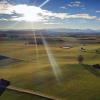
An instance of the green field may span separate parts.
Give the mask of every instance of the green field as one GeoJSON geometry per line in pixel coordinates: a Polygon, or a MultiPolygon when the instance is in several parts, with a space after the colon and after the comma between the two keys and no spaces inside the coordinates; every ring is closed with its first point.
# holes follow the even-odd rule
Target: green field
{"type": "MultiPolygon", "coordinates": [[[[0,43],[0,55],[6,56],[10,58],[19,60],[18,62],[10,63],[6,64],[7,60],[1,60],[0,63],[0,78],[8,79],[11,83],[11,85],[20,88],[29,89],[34,91],[38,93],[41,93],[47,95],[54,96],[54,97],[59,99],[60,100],[100,100],[100,70],[96,69],[91,66],[93,64],[100,64],[100,53],[96,53],[95,50],[100,48],[100,44],[87,44],[87,45],[83,47],[88,51],[86,52],[81,52],[80,49],[83,45],[79,44],[73,48],[67,49],[60,48],[59,45],[50,45],[50,48],[56,61],[59,66],[62,75],[61,76],[60,81],[57,81],[52,68],[49,61],[46,51],[43,45],[38,45],[37,49],[35,45],[27,45],[22,41],[5,41],[1,42],[0,43]],[[82,65],[78,63],[77,58],[78,54],[79,56],[80,54],[84,56],[84,61],[82,65]]],[[[0,96],[0,100],[43,100],[39,98],[31,95],[27,95],[7,90],[6,90],[4,94],[0,96]]]]}

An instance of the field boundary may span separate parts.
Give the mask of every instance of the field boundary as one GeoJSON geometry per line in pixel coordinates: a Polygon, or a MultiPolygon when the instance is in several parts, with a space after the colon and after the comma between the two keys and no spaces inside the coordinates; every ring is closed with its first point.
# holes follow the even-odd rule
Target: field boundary
{"type": "Polygon", "coordinates": [[[48,100],[60,100],[56,98],[51,96],[45,95],[40,93],[34,92],[31,90],[19,88],[12,86],[8,86],[7,89],[10,90],[18,92],[32,95],[36,96],[47,99],[48,100]]]}

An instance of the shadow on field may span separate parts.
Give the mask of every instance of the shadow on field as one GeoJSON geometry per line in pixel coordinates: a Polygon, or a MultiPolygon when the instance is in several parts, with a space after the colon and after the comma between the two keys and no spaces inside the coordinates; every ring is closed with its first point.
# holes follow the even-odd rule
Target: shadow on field
{"type": "Polygon", "coordinates": [[[6,66],[19,63],[23,61],[23,60],[18,59],[9,57],[8,56],[0,55],[0,68],[4,68],[2,67],[6,66]]]}
{"type": "Polygon", "coordinates": [[[85,64],[82,64],[83,67],[87,70],[93,74],[98,77],[100,77],[100,70],[99,69],[95,69],[92,65],[85,64]]]}

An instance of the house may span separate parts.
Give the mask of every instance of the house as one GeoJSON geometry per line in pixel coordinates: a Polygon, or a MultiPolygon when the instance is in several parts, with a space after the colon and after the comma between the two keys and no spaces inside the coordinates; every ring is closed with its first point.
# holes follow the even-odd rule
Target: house
{"type": "Polygon", "coordinates": [[[64,43],[61,47],[61,48],[68,49],[72,48],[74,46],[72,44],[64,43]]]}

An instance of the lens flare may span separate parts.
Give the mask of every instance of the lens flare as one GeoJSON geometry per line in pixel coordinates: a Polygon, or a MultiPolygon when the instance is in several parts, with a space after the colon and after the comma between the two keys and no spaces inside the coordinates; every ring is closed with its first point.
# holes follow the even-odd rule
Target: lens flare
{"type": "Polygon", "coordinates": [[[47,0],[45,1],[39,6],[40,8],[46,5],[50,0],[47,0]]]}
{"type": "Polygon", "coordinates": [[[53,55],[53,53],[52,53],[50,48],[49,47],[47,42],[46,41],[45,37],[41,34],[40,35],[42,40],[47,54],[49,61],[52,67],[54,73],[57,81],[60,82],[62,77],[62,74],[58,64],[57,63],[53,55]]]}

